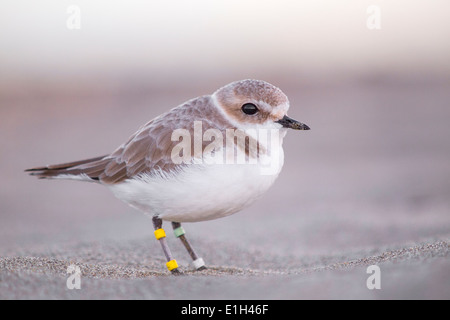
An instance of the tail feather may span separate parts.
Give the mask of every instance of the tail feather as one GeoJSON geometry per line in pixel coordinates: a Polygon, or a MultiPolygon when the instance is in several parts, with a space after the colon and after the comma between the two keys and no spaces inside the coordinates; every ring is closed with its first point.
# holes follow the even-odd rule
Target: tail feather
{"type": "Polygon", "coordinates": [[[107,164],[111,160],[105,156],[101,156],[94,158],[66,163],[26,169],[25,172],[29,172],[31,176],[32,175],[42,179],[63,178],[67,178],[98,181],[100,175],[104,170],[107,164]]]}

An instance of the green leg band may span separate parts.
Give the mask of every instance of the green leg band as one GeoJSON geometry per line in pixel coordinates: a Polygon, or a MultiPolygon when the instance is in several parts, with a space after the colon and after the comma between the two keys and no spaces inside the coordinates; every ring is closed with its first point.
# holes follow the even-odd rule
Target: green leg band
{"type": "Polygon", "coordinates": [[[185,234],[185,232],[184,228],[180,226],[180,227],[177,228],[173,230],[175,235],[177,238],[185,234]]]}

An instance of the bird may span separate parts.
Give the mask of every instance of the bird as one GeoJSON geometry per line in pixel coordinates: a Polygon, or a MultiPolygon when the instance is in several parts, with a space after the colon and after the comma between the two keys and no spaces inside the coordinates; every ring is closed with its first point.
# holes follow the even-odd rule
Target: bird
{"type": "Polygon", "coordinates": [[[235,213],[251,205],[271,187],[279,175],[284,163],[283,139],[289,129],[300,130],[310,130],[309,126],[286,115],[290,106],[288,97],[277,87],[263,80],[246,79],[229,83],[212,93],[189,100],[144,124],[124,143],[109,154],[79,161],[30,168],[24,171],[41,179],[66,179],[93,182],[109,188],[115,196],[132,207],[141,211],[152,219],[155,237],[160,244],[166,259],[166,267],[172,274],[183,274],[167,243],[163,222],[171,222],[175,237],[179,238],[191,257],[194,270],[203,270],[208,267],[186,238],[186,232],[181,224],[187,222],[197,222],[221,218],[235,213]]]}

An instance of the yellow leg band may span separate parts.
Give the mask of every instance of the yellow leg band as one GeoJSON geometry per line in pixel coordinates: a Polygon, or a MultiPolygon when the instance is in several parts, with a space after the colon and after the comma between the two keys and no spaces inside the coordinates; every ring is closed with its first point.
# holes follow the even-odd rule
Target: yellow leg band
{"type": "Polygon", "coordinates": [[[166,237],[166,235],[164,229],[161,228],[156,230],[155,229],[154,233],[157,240],[161,240],[159,239],[166,237]]]}
{"type": "Polygon", "coordinates": [[[174,259],[169,261],[166,264],[167,267],[169,271],[173,271],[171,270],[178,268],[178,265],[176,260],[174,259]]]}

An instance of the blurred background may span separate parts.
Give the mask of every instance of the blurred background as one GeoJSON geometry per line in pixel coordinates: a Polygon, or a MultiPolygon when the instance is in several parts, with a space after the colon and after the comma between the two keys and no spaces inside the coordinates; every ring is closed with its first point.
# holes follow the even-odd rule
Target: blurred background
{"type": "MultiPolygon", "coordinates": [[[[148,120],[191,98],[210,93],[232,81],[249,78],[261,79],[280,87],[291,100],[290,116],[307,124],[313,129],[308,132],[290,132],[285,140],[285,168],[268,195],[242,212],[225,219],[186,226],[193,237],[210,239],[212,243],[298,258],[323,256],[432,239],[444,239],[450,232],[450,25],[448,1],[395,0],[213,1],[105,1],[72,0],[68,1],[17,1],[3,1],[0,7],[0,255],[15,255],[28,246],[42,246],[81,241],[125,241],[129,239],[147,239],[153,245],[151,221],[113,197],[107,189],[97,185],[67,181],[40,181],[23,173],[26,168],[87,158],[110,153],[148,120]],[[380,13],[368,10],[371,5],[376,5],[380,13]],[[274,238],[267,234],[284,234],[274,238]]],[[[252,263],[246,260],[233,261],[229,264],[252,263]]],[[[212,264],[227,263],[213,260],[212,264]]]]}

